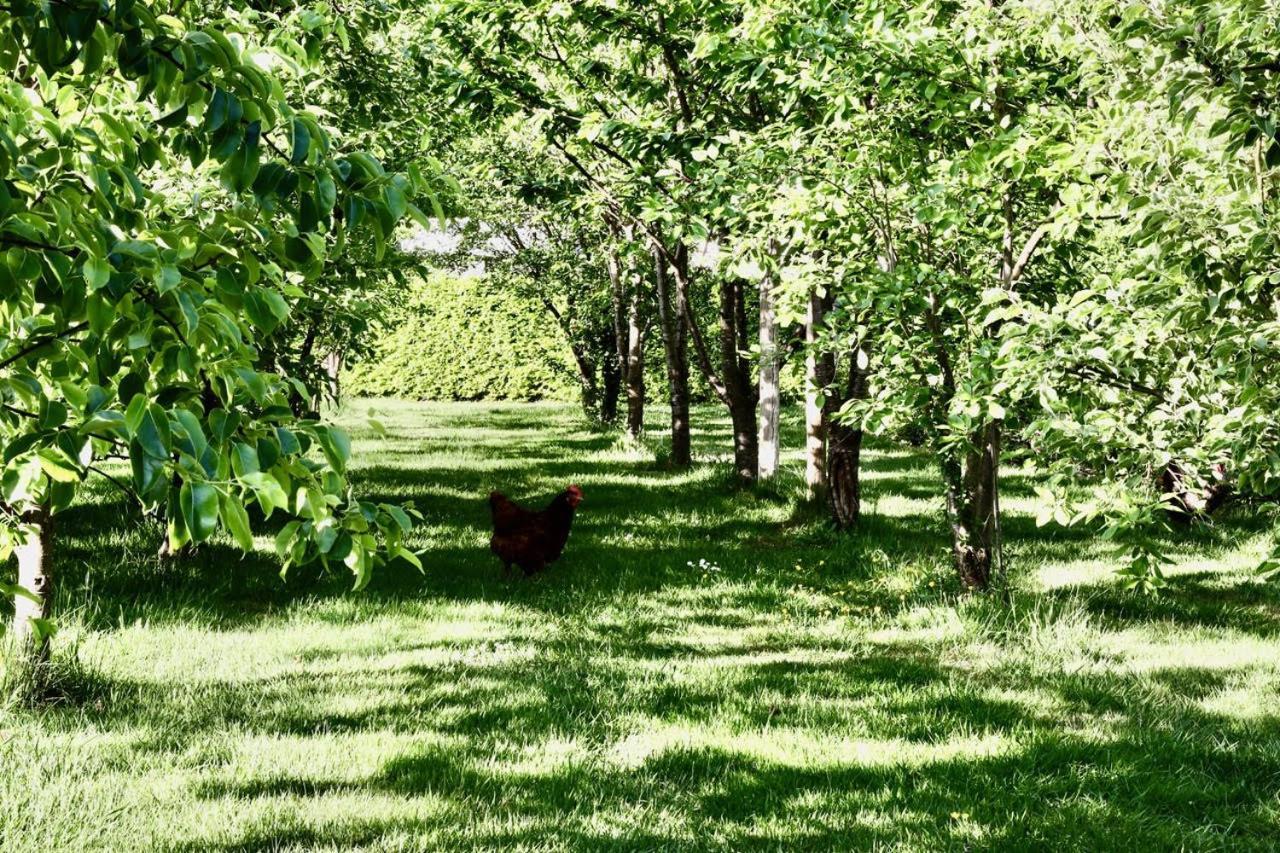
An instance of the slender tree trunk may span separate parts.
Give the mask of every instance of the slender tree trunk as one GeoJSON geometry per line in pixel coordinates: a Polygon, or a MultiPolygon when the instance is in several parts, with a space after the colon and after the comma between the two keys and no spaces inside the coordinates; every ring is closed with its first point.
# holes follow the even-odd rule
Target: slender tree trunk
{"type": "Polygon", "coordinates": [[[52,599],[54,578],[52,562],[53,518],[47,507],[40,507],[24,513],[22,522],[31,528],[29,535],[16,550],[18,565],[18,585],[35,596],[35,601],[22,595],[16,596],[13,620],[13,633],[20,658],[25,666],[35,669],[48,662],[50,655],[50,645],[48,636],[38,636],[33,619],[45,619],[49,617],[52,599]]]}
{"type": "Polygon", "coordinates": [[[721,372],[725,401],[730,412],[734,443],[734,466],[739,480],[745,484],[754,484],[758,472],[759,450],[756,421],[756,390],[750,381],[748,368],[743,357],[742,340],[745,310],[742,304],[743,289],[740,282],[726,278],[720,285],[720,318],[721,372]]]}
{"type": "Polygon", "coordinates": [[[820,296],[811,290],[805,324],[806,359],[805,364],[806,462],[806,495],[809,502],[817,503],[826,500],[828,484],[827,455],[828,418],[827,413],[828,387],[834,380],[835,365],[832,353],[819,349],[820,332],[830,307],[829,298],[820,296]]]}
{"type": "MultiPolygon", "coordinates": [[[[320,389],[315,389],[315,394],[311,395],[309,400],[305,399],[295,388],[290,391],[290,404],[295,416],[302,418],[309,414],[316,414],[319,410],[319,399],[320,389]]],[[[318,332],[318,323],[310,323],[298,356],[298,365],[307,365],[311,360],[318,332]]]]}
{"type": "MultiPolygon", "coordinates": [[[[844,401],[832,400],[827,409],[828,431],[828,500],[834,522],[839,529],[847,529],[857,524],[861,511],[860,472],[860,454],[863,437],[861,425],[854,426],[832,417],[844,401]]],[[[869,355],[864,341],[850,352],[844,400],[859,400],[866,398],[869,390],[869,355]]]]}
{"type": "Polygon", "coordinates": [[[633,283],[628,313],[626,356],[625,361],[625,381],[628,407],[626,428],[628,436],[637,441],[642,435],[644,426],[645,389],[644,374],[644,349],[646,330],[642,315],[643,303],[638,281],[633,283]]]}
{"type": "Polygon", "coordinates": [[[778,470],[780,458],[780,362],[777,345],[777,325],[773,289],[773,279],[771,275],[761,276],[759,291],[759,329],[758,334],[760,354],[758,385],[759,414],[758,449],[758,480],[771,480],[778,470]]]}
{"type": "MultiPolygon", "coordinates": [[[[673,295],[669,272],[662,252],[656,246],[653,252],[659,319],[667,370],[671,419],[671,463],[679,467],[688,467],[691,463],[691,450],[689,408],[689,372],[685,318],[687,314],[683,289],[677,286],[673,295]]],[[[676,252],[677,261],[688,255],[682,245],[676,252]]]]}
{"type": "MultiPolygon", "coordinates": [[[[611,285],[612,321],[619,380],[626,390],[627,404],[626,432],[629,438],[638,441],[643,431],[644,401],[645,394],[643,354],[645,327],[642,317],[642,292],[638,270],[634,262],[624,263],[616,250],[609,255],[608,270],[611,285]]],[[[629,228],[618,230],[615,234],[629,241],[633,240],[633,231],[629,228]]],[[[616,403],[615,412],[608,420],[616,419],[616,403]]]]}
{"type": "MultiPolygon", "coordinates": [[[[328,353],[325,357],[323,363],[327,381],[327,392],[334,406],[338,406],[341,401],[341,374],[343,363],[343,353],[336,350],[328,353]]],[[[317,412],[319,405],[319,399],[317,399],[317,412]]]]}
{"type": "MultiPolygon", "coordinates": [[[[618,377],[617,382],[620,387],[627,373],[627,288],[633,286],[628,271],[624,271],[621,257],[616,246],[610,251],[607,263],[611,300],[611,320],[613,344],[611,361],[618,377]]],[[[620,389],[611,388],[610,371],[605,367],[605,402],[601,414],[605,421],[611,423],[617,419],[618,409],[617,395],[620,389]]],[[[615,228],[615,239],[621,235],[615,228]]]]}
{"type": "Polygon", "coordinates": [[[600,410],[600,418],[603,423],[612,424],[616,422],[618,416],[622,379],[622,374],[613,358],[606,358],[601,368],[602,380],[602,388],[600,410]]]}

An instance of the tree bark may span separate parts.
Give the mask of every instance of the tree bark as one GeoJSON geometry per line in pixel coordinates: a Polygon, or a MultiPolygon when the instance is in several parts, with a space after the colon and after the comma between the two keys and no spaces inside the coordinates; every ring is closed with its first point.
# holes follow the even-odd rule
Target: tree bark
{"type": "Polygon", "coordinates": [[[835,414],[845,401],[866,399],[869,389],[869,355],[865,340],[853,348],[848,357],[848,370],[843,399],[830,398],[826,414],[828,434],[828,501],[833,520],[838,529],[847,529],[856,525],[860,519],[861,507],[860,476],[860,455],[864,432],[860,424],[855,426],[835,418],[835,414]]]}
{"type": "MultiPolygon", "coordinates": [[[[643,350],[646,330],[642,315],[643,301],[638,272],[634,263],[624,264],[615,250],[610,256],[608,266],[611,288],[613,315],[612,319],[618,368],[622,384],[626,388],[627,408],[626,432],[629,438],[637,441],[642,434],[645,396],[643,350]]],[[[633,239],[633,232],[630,228],[617,232],[629,241],[633,239]]]]}
{"type": "Polygon", "coordinates": [[[830,309],[830,298],[821,296],[811,290],[805,324],[806,359],[805,364],[806,462],[806,496],[810,502],[817,503],[826,499],[828,486],[827,453],[828,420],[827,413],[828,387],[834,380],[835,365],[832,353],[819,349],[819,339],[826,314],[830,309]]]}
{"type": "MultiPolygon", "coordinates": [[[[327,383],[327,390],[334,407],[338,406],[341,401],[341,386],[340,381],[343,362],[343,354],[336,350],[328,353],[325,357],[323,362],[327,383]]],[[[317,398],[317,413],[319,402],[317,398]]]]}
{"type": "MultiPolygon", "coordinates": [[[[685,318],[687,311],[683,289],[677,286],[672,294],[671,280],[663,252],[656,246],[653,251],[659,320],[667,369],[671,423],[671,463],[678,467],[688,467],[691,463],[691,450],[689,408],[689,372],[685,318]]],[[[687,250],[681,244],[675,252],[676,260],[687,257],[687,250]]]]}
{"type": "Polygon", "coordinates": [[[977,429],[971,439],[971,445],[965,456],[963,471],[956,473],[954,464],[948,478],[947,505],[953,540],[953,558],[960,580],[971,589],[988,589],[1000,552],[998,477],[1000,457],[1001,423],[994,420],[977,429]]]}
{"type": "Polygon", "coordinates": [[[693,342],[699,368],[718,397],[729,410],[733,431],[735,472],[743,485],[752,485],[756,481],[758,462],[756,415],[757,392],[746,355],[746,315],[742,282],[729,277],[721,278],[718,290],[718,329],[720,349],[720,371],[716,370],[712,363],[711,353],[692,308],[690,296],[691,285],[686,250],[681,263],[673,265],[671,271],[676,281],[684,321],[693,342]]]}
{"type": "Polygon", "coordinates": [[[626,428],[627,434],[632,440],[638,440],[642,436],[644,425],[645,390],[644,371],[644,347],[646,332],[645,323],[643,319],[643,302],[638,281],[633,283],[628,314],[626,356],[624,364],[624,378],[626,389],[628,407],[626,428]]]}
{"type": "Polygon", "coordinates": [[[740,481],[748,485],[755,483],[758,471],[759,451],[756,421],[756,403],[757,391],[750,381],[749,368],[745,362],[742,339],[745,334],[745,309],[743,305],[743,289],[740,281],[726,277],[720,285],[720,315],[721,375],[733,429],[735,470],[740,481]]]}
{"type": "Polygon", "coordinates": [[[47,663],[50,657],[50,645],[48,636],[38,636],[32,619],[47,619],[50,613],[53,591],[54,576],[52,563],[53,521],[52,515],[46,507],[39,507],[23,514],[22,521],[32,529],[24,542],[16,549],[18,564],[18,585],[35,596],[36,601],[22,595],[16,596],[13,620],[13,632],[20,658],[25,665],[35,668],[47,663]]]}
{"type": "Polygon", "coordinates": [[[600,407],[600,420],[607,425],[617,422],[622,380],[622,374],[616,362],[611,358],[606,358],[601,368],[602,389],[600,407]]]}
{"type": "Polygon", "coordinates": [[[759,415],[757,476],[760,481],[772,479],[777,471],[780,459],[780,362],[777,345],[777,321],[774,300],[772,275],[763,275],[761,279],[759,289],[759,326],[758,335],[760,355],[758,386],[759,415]]]}
{"type": "MultiPolygon", "coordinates": [[[[587,419],[593,421],[601,418],[601,404],[600,393],[595,372],[595,367],[586,348],[575,339],[565,314],[547,297],[543,296],[542,301],[545,308],[560,328],[569,346],[578,372],[581,406],[587,419]]],[[[573,314],[573,303],[571,299],[568,308],[569,316],[573,314]]]]}
{"type": "MultiPolygon", "coordinates": [[[[602,419],[609,423],[616,421],[618,412],[617,396],[620,392],[620,387],[627,370],[627,332],[626,309],[627,300],[626,289],[631,284],[624,269],[617,245],[610,251],[607,261],[607,272],[610,283],[612,344],[611,361],[616,372],[618,388],[612,388],[609,369],[604,370],[605,400],[602,410],[602,419]]],[[[615,239],[621,236],[619,230],[614,228],[615,239]]]]}

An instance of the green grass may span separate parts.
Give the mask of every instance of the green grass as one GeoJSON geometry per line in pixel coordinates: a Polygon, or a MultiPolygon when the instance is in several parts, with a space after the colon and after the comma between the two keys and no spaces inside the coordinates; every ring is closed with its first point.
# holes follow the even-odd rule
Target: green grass
{"type": "Polygon", "coordinates": [[[684,474],[658,470],[651,452],[582,428],[571,407],[356,403],[343,417],[355,434],[362,493],[417,503],[427,520],[416,536],[428,569],[389,568],[363,594],[348,593],[350,578],[300,569],[282,583],[266,553],[245,559],[214,545],[176,564],[156,563],[157,528],[134,522],[105,488],[61,520],[59,643],[63,693],[51,706],[0,710],[0,850],[532,849],[1276,849],[1280,822],[1280,593],[1249,575],[1268,543],[1268,519],[1241,515],[1166,543],[1175,560],[1167,593],[1152,600],[1121,592],[1112,575],[1117,556],[1086,531],[1034,527],[1032,485],[1015,470],[1006,479],[1011,603],[960,596],[949,573],[933,465],[907,448],[878,447],[865,460],[866,524],[843,537],[797,507],[799,456],[769,494],[731,490],[725,425],[713,409],[698,412],[698,467],[684,474]],[[587,493],[565,558],[536,580],[503,581],[488,547],[487,491],[496,487],[533,504],[574,481],[587,493]],[[391,432],[380,440],[363,424],[371,407],[391,432]]]}

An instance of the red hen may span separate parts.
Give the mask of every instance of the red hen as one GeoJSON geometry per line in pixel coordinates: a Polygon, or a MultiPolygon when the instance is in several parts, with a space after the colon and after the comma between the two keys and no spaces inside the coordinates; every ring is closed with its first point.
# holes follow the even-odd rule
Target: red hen
{"type": "Polygon", "coordinates": [[[545,509],[538,511],[524,509],[495,490],[489,497],[494,530],[490,550],[504,562],[504,572],[509,572],[513,564],[519,566],[527,576],[535,574],[560,557],[566,544],[576,509],[583,497],[582,489],[571,484],[566,490],[557,495],[545,509]]]}

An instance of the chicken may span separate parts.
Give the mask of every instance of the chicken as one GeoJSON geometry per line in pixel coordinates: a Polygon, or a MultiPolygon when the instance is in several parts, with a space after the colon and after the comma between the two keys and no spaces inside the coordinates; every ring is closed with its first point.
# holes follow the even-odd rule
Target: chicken
{"type": "Polygon", "coordinates": [[[535,574],[560,557],[566,544],[576,509],[583,499],[582,489],[571,484],[567,489],[556,496],[544,510],[530,511],[519,506],[497,491],[491,492],[489,499],[494,531],[491,541],[491,550],[504,562],[504,572],[509,572],[513,564],[519,566],[527,576],[535,574]]]}

